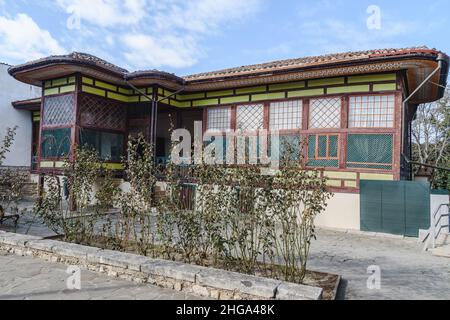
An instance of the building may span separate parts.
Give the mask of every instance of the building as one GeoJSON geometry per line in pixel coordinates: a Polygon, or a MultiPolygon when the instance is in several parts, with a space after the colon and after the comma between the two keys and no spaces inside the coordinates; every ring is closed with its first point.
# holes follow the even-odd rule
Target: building
{"type": "MultiPolygon", "coordinates": [[[[318,218],[318,225],[337,228],[362,229],[361,181],[398,181],[411,179],[411,169],[407,161],[411,151],[410,125],[419,104],[434,101],[442,97],[449,66],[449,57],[441,52],[423,47],[415,48],[364,51],[287,60],[204,73],[183,77],[155,70],[131,72],[91,55],[79,53],[45,58],[9,68],[9,74],[23,83],[42,87],[42,100],[40,104],[40,141],[38,145],[36,172],[41,174],[61,167],[63,158],[70,154],[75,145],[87,143],[96,148],[112,169],[121,170],[120,158],[125,152],[126,140],[129,134],[144,133],[150,141],[156,141],[157,156],[163,160],[168,154],[169,138],[168,129],[170,116],[177,128],[185,128],[193,133],[194,121],[203,121],[204,130],[224,133],[241,127],[250,134],[256,129],[279,130],[282,135],[293,141],[305,138],[309,145],[303,152],[309,168],[321,168],[329,179],[329,188],[337,194],[329,203],[327,211],[318,218]]],[[[38,117],[36,100],[16,102],[15,108],[30,110],[36,122],[38,117]]]]}
{"type": "Polygon", "coordinates": [[[9,65],[0,63],[0,138],[2,139],[6,132],[6,128],[18,127],[16,133],[15,140],[3,163],[3,166],[23,168],[29,171],[32,163],[33,156],[37,156],[38,144],[32,142],[37,142],[38,134],[38,127],[33,126],[33,122],[32,114],[26,110],[15,109],[11,107],[11,103],[15,101],[35,99],[35,103],[37,103],[37,111],[40,111],[40,106],[41,88],[28,84],[23,83],[12,78],[8,73],[9,65]],[[33,133],[35,137],[33,140],[33,133]]]}

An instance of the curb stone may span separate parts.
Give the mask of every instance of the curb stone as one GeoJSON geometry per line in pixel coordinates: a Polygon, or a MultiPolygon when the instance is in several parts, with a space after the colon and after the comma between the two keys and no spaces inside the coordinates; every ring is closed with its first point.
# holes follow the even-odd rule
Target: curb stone
{"type": "Polygon", "coordinates": [[[56,262],[82,265],[90,270],[141,283],[149,283],[164,287],[215,299],[248,300],[321,300],[323,292],[322,288],[290,283],[282,281],[211,268],[152,258],[138,255],[52,240],[47,240],[40,237],[10,233],[0,231],[0,250],[19,255],[30,255],[56,262]]]}

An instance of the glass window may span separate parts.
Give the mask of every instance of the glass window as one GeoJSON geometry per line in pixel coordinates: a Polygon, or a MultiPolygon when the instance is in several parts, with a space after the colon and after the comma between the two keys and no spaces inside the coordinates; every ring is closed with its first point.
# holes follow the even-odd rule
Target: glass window
{"type": "Polygon", "coordinates": [[[314,129],[329,128],[340,128],[341,124],[341,98],[331,98],[329,99],[311,99],[310,104],[309,127],[314,129]]]}
{"type": "Polygon", "coordinates": [[[101,159],[105,161],[109,161],[120,162],[123,154],[124,140],[123,134],[119,134],[99,131],[89,130],[84,129],[80,131],[80,145],[89,147],[97,151],[101,159]]]}
{"type": "Polygon", "coordinates": [[[348,136],[347,167],[352,168],[358,168],[381,169],[391,170],[393,161],[393,134],[354,134],[348,136]]]}
{"type": "Polygon", "coordinates": [[[55,125],[69,125],[74,123],[74,95],[72,94],[65,95],[48,97],[44,97],[44,107],[43,124],[44,126],[55,125]]]}
{"type": "Polygon", "coordinates": [[[207,129],[208,131],[217,132],[231,131],[231,107],[221,108],[218,107],[208,108],[208,112],[207,129]]]}
{"type": "Polygon", "coordinates": [[[253,131],[261,129],[264,129],[264,105],[260,104],[255,105],[242,105],[237,107],[237,130],[248,131],[253,131]]]}
{"type": "Polygon", "coordinates": [[[385,95],[383,96],[364,96],[350,97],[349,106],[349,128],[390,128],[394,127],[395,95],[385,95]]]}
{"type": "Polygon", "coordinates": [[[287,101],[283,102],[270,103],[270,130],[293,130],[302,128],[302,101],[287,101]]]}
{"type": "Polygon", "coordinates": [[[338,135],[310,135],[308,139],[308,166],[317,167],[339,167],[338,148],[338,135]]]}
{"type": "Polygon", "coordinates": [[[70,154],[71,144],[71,128],[63,128],[61,129],[47,129],[42,131],[41,144],[41,158],[57,158],[64,157],[70,154]]]}

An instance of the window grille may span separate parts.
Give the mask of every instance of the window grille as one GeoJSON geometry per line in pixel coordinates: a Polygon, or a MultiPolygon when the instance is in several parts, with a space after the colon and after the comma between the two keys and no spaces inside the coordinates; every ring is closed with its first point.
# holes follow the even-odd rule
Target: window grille
{"type": "Polygon", "coordinates": [[[213,131],[219,132],[230,131],[231,127],[231,108],[229,107],[223,108],[219,108],[209,108],[207,114],[208,112],[207,129],[209,131],[213,131]]]}
{"type": "Polygon", "coordinates": [[[349,112],[349,128],[392,128],[394,125],[395,95],[384,95],[382,96],[364,96],[350,97],[349,112]]]}
{"type": "Polygon", "coordinates": [[[393,158],[393,134],[353,134],[348,136],[347,167],[352,168],[382,169],[387,170],[392,170],[393,158]]]}
{"type": "Polygon", "coordinates": [[[260,104],[255,105],[244,105],[238,106],[237,111],[237,130],[248,131],[253,131],[261,129],[264,129],[264,105],[260,104]]]}
{"type": "Polygon", "coordinates": [[[123,154],[124,148],[124,134],[119,134],[99,131],[93,130],[88,130],[84,129],[80,131],[80,146],[86,146],[93,149],[98,152],[99,156],[102,160],[107,161],[121,162],[121,158],[123,154]]]}
{"type": "Polygon", "coordinates": [[[338,135],[310,135],[308,139],[308,166],[315,167],[339,167],[338,139],[338,135]]]}
{"type": "Polygon", "coordinates": [[[270,130],[293,130],[302,128],[302,101],[287,101],[283,102],[270,103],[270,130]]]}
{"type": "Polygon", "coordinates": [[[82,95],[80,105],[81,111],[81,125],[83,126],[124,131],[126,130],[126,110],[121,104],[109,99],[88,95],[82,95]]]}
{"type": "Polygon", "coordinates": [[[312,99],[310,104],[309,127],[314,129],[329,128],[341,128],[341,98],[331,98],[329,99],[312,99]]]}
{"type": "Polygon", "coordinates": [[[56,96],[50,97],[45,97],[44,102],[44,109],[43,124],[44,126],[61,125],[70,125],[74,123],[74,94],[69,94],[67,95],[56,96]]]}
{"type": "Polygon", "coordinates": [[[301,139],[300,135],[296,135],[292,134],[293,135],[280,135],[277,143],[272,143],[271,137],[269,135],[268,149],[268,153],[270,157],[275,157],[282,161],[299,161],[301,156],[301,139]]]}

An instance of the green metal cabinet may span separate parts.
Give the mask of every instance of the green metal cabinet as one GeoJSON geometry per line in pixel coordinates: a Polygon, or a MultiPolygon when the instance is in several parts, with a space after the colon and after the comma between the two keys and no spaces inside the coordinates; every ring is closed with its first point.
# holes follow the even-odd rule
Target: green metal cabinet
{"type": "Polygon", "coordinates": [[[361,230],[366,231],[377,232],[415,237],[417,237],[420,229],[428,229],[430,225],[430,186],[428,183],[405,181],[372,181],[362,180],[360,186],[360,195],[361,207],[360,212],[361,226],[361,230]]]}

